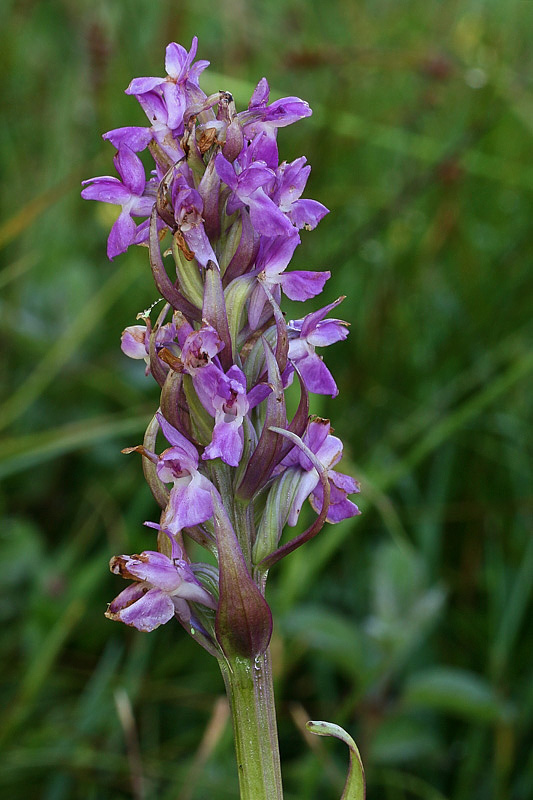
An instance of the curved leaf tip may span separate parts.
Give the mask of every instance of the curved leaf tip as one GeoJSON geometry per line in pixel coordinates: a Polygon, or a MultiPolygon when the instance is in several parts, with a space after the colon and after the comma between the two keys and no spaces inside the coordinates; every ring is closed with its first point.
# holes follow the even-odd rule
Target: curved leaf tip
{"type": "Polygon", "coordinates": [[[319,736],[329,736],[334,737],[342,741],[349,747],[350,753],[350,763],[346,782],[340,800],[365,800],[366,796],[366,788],[363,764],[357,747],[351,736],[342,728],[336,724],[323,721],[307,721],[306,726],[307,730],[319,736]]]}

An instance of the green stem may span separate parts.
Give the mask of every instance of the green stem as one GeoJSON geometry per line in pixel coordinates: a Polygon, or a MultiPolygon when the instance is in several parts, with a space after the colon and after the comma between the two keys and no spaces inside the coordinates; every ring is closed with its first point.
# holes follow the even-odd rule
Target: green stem
{"type": "Polygon", "coordinates": [[[268,651],[252,660],[236,656],[219,662],[232,712],[241,800],[283,800],[279,752],[270,656],[268,651]]]}
{"type": "MultiPolygon", "coordinates": [[[[233,505],[236,534],[247,566],[250,570],[251,562],[251,545],[254,541],[255,535],[253,517],[253,506],[249,503],[242,503],[236,500],[233,505]]],[[[262,591],[264,595],[264,585],[262,591]]]]}

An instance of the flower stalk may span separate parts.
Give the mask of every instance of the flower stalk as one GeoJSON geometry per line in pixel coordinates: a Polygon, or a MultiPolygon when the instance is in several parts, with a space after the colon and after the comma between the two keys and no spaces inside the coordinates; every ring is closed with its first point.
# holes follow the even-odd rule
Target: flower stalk
{"type": "Polygon", "coordinates": [[[131,582],[110,604],[105,616],[147,632],[175,620],[218,661],[231,703],[242,800],[278,800],[282,792],[269,645],[274,621],[266,597],[267,570],[330,524],[359,514],[349,495],[360,490],[356,481],[335,469],[342,456],[343,444],[333,433],[329,420],[309,416],[310,394],[338,395],[337,384],[317,350],[347,338],[348,323],[329,316],[345,298],[341,297],[296,320],[286,322],[282,309],[283,296],[302,302],[319,296],[331,273],[287,269],[304,232],[312,230],[329,211],[319,202],[302,197],[310,170],[305,157],[279,162],[277,130],[312,114],[307,103],[293,96],[270,103],[267,79],[260,79],[246,110],[238,112],[229,91],[206,96],[198,81],[208,62],[195,61],[197,38],[189,51],[174,42],[166,47],[166,77],[134,78],[125,93],[135,96],[148,117],[149,127],[121,127],[103,135],[115,148],[114,164],[119,177],[101,176],[83,182],[82,196],[121,207],[108,239],[107,254],[112,260],[133,245],[146,245],[155,288],[164,301],[154,322],[146,310],[122,334],[121,347],[126,356],[144,361],[146,373],[160,385],[161,400],[141,443],[122,451],[141,455],[145,478],[160,509],[159,521],[144,524],[157,532],[156,549],[111,558],[111,571],[131,582]],[[287,536],[284,529],[297,527],[306,499],[317,515],[306,531],[287,536]],[[292,419],[288,420],[284,393],[296,378],[300,389],[299,405],[292,419]],[[191,561],[187,548],[191,539],[215,557],[216,564],[191,561]],[[148,150],[154,164],[148,176],[138,153],[148,150]]]}
{"type": "Polygon", "coordinates": [[[241,800],[282,800],[283,796],[270,655],[268,650],[253,659],[237,657],[219,662],[231,708],[234,734],[241,800]]]}

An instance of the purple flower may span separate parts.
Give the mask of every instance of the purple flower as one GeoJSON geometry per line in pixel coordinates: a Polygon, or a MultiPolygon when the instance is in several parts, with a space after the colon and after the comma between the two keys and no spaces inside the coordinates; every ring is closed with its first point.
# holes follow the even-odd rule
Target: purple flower
{"type": "MultiPolygon", "coordinates": [[[[150,337],[152,332],[151,321],[147,316],[145,325],[135,325],[127,327],[123,332],[121,336],[121,350],[129,357],[133,359],[144,359],[147,365],[146,374],[150,372],[149,366],[150,352],[150,337]]],[[[157,331],[155,337],[155,344],[157,349],[167,346],[175,340],[177,332],[175,322],[170,322],[161,326],[157,331]]]]}
{"type": "Polygon", "coordinates": [[[110,619],[120,621],[148,633],[176,616],[184,622],[189,622],[191,615],[189,601],[200,603],[212,609],[216,609],[216,603],[213,597],[200,583],[194,575],[189,563],[182,558],[182,551],[171,536],[172,542],[172,559],[157,551],[145,551],[138,555],[123,555],[113,557],[110,562],[111,571],[135,582],[122,591],[110,604],[105,615],[110,619]]]}
{"type": "Polygon", "coordinates": [[[195,447],[178,431],[163,418],[159,413],[157,417],[164,435],[172,446],[161,454],[157,463],[157,473],[163,483],[173,483],[165,518],[165,525],[171,533],[176,533],[186,527],[197,525],[209,519],[213,515],[212,492],[213,487],[210,481],[198,472],[198,454],[195,447]]]}
{"type": "Polygon", "coordinates": [[[278,167],[276,174],[277,180],[277,187],[272,199],[288,217],[296,228],[300,229],[305,227],[308,231],[315,228],[319,221],[329,212],[327,208],[317,201],[306,199],[300,199],[305,187],[311,168],[306,162],[306,158],[303,156],[290,163],[284,162],[278,167]]]}
{"type": "Polygon", "coordinates": [[[289,344],[289,359],[299,371],[308,390],[317,394],[326,394],[334,397],[339,393],[336,384],[330,372],[319,355],[315,351],[315,347],[323,347],[345,339],[348,334],[347,323],[341,320],[335,319],[326,320],[323,318],[345,298],[341,297],[336,301],[301,319],[288,322],[289,344]]]}
{"type": "Polygon", "coordinates": [[[211,442],[205,449],[202,458],[207,459],[221,458],[229,466],[238,466],[243,451],[244,437],[243,426],[244,416],[270,393],[271,388],[264,384],[258,384],[247,394],[245,374],[236,366],[232,366],[226,374],[212,363],[197,372],[193,380],[196,391],[203,407],[216,419],[211,442]]]}
{"type": "Polygon", "coordinates": [[[296,248],[300,243],[300,236],[295,230],[291,236],[284,236],[262,239],[256,262],[256,267],[258,271],[258,284],[253,290],[250,297],[248,312],[248,319],[252,331],[258,327],[262,312],[267,298],[263,286],[267,287],[279,304],[279,287],[292,300],[303,301],[315,296],[321,292],[326,281],[332,273],[328,272],[300,271],[284,272],[290,261],[296,248]]]}
{"type": "Polygon", "coordinates": [[[131,358],[144,360],[161,388],[161,408],[148,425],[143,444],[123,451],[142,453],[146,481],[162,510],[159,523],[144,523],[171,538],[171,551],[114,556],[110,570],[133,582],[110,603],[106,616],[148,632],[176,617],[212,654],[252,658],[266,650],[272,629],[271,614],[251,565],[261,573],[318,533],[326,521],[337,522],[360,513],[348,495],[360,490],[353,478],[334,470],[342,456],[342,442],[333,435],[329,420],[309,417],[309,392],[337,395],[335,380],[315,349],[347,338],[347,322],[326,318],[343,298],[288,324],[279,305],[283,295],[301,302],[319,295],[331,273],[288,269],[303,229],[313,229],[328,211],[320,202],[302,198],[311,169],[304,157],[279,164],[277,130],[311,114],[308,104],[294,96],[270,102],[269,82],[261,78],[245,111],[237,113],[232,95],[224,90],[205,95],[198,82],[208,62],[195,60],[198,41],[194,37],[189,51],[173,41],[166,49],[164,77],[135,77],[125,92],[136,97],[149,121],[146,126],[116,128],[103,135],[116,149],[114,161],[118,177],[101,176],[83,182],[82,197],[120,206],[108,239],[109,258],[126,251],[130,244],[148,244],[150,265],[158,293],[166,302],[152,328],[148,310],[122,332],[121,349],[131,358]],[[309,528],[280,546],[283,525],[295,525],[307,497],[318,515],[309,528]],[[181,546],[182,532],[214,555],[219,565],[191,564],[181,546]],[[253,528],[235,533],[231,511],[236,501],[249,504],[253,528]],[[285,392],[296,370],[300,386],[298,407],[288,416],[285,392]],[[145,175],[145,155],[155,161],[145,175]],[[168,270],[167,256],[174,258],[176,270],[168,270]],[[194,603],[217,611],[214,616],[194,603]]]}
{"type": "Polygon", "coordinates": [[[121,452],[127,453],[138,451],[156,465],[157,474],[162,483],[173,483],[165,513],[165,529],[174,535],[186,527],[195,526],[208,520],[213,514],[212,492],[214,488],[213,484],[198,471],[198,453],[193,444],[189,441],[163,417],[161,413],[157,413],[157,419],[164,435],[171,446],[159,456],[142,446],[127,448],[121,452]]]}
{"type": "MultiPolygon", "coordinates": [[[[336,472],[332,469],[342,458],[343,446],[341,440],[330,434],[331,428],[329,420],[316,418],[310,421],[302,439],[327,471],[330,488],[330,504],[326,520],[331,524],[359,514],[359,510],[355,504],[346,498],[348,494],[359,492],[359,485],[352,477],[336,472]]],[[[295,446],[280,464],[284,468],[297,467],[301,472],[301,480],[294,496],[287,521],[290,526],[296,525],[304,501],[308,497],[314,510],[319,514],[322,507],[323,497],[323,489],[317,472],[306,455],[295,446]]]]}
{"type": "Polygon", "coordinates": [[[201,72],[209,65],[209,61],[199,61],[193,65],[193,61],[197,50],[198,39],[194,36],[189,53],[183,46],[173,42],[166,47],[165,68],[168,76],[164,78],[154,77],[143,77],[134,79],[126,90],[126,94],[135,95],[147,113],[148,118],[152,120],[153,112],[154,95],[158,95],[163,102],[166,114],[161,107],[157,116],[160,125],[164,115],[167,128],[173,131],[182,127],[184,113],[187,106],[192,104],[201,102],[206,96],[199,86],[198,82],[201,72]],[[149,107],[145,107],[146,94],[150,94],[149,107]]]}
{"type": "MultiPolygon", "coordinates": [[[[184,131],[182,123],[176,130],[172,128],[169,121],[169,113],[164,99],[159,91],[151,91],[137,96],[138,101],[151,123],[150,133],[152,138],[156,141],[171,162],[175,163],[185,156],[178,139],[184,131]]],[[[168,169],[168,164],[157,164],[163,173],[168,169]]]]}
{"type": "Polygon", "coordinates": [[[176,222],[185,242],[199,264],[205,267],[208,261],[212,261],[217,264],[217,259],[204,229],[203,210],[203,202],[200,193],[194,188],[192,172],[186,164],[180,165],[172,182],[172,200],[176,222]]]}
{"type": "Polygon", "coordinates": [[[187,335],[182,345],[181,359],[184,365],[184,370],[194,378],[199,370],[204,369],[207,365],[212,363],[213,358],[223,349],[224,345],[215,329],[209,324],[204,322],[201,328],[197,331],[194,330],[187,335]]]}
{"type": "Polygon", "coordinates": [[[302,118],[310,116],[312,112],[307,102],[295,97],[288,97],[282,98],[268,105],[270,89],[266,78],[262,78],[256,86],[249,104],[248,111],[238,115],[247,138],[251,139],[262,131],[273,137],[277,128],[289,125],[302,118]]]}
{"type": "Polygon", "coordinates": [[[155,202],[155,190],[146,182],[144,168],[138,156],[123,142],[114,158],[114,164],[122,180],[107,176],[93,178],[82,182],[85,187],[80,194],[85,199],[96,200],[121,206],[121,211],[110,232],[107,247],[107,254],[110,259],[127,250],[130,245],[148,239],[148,228],[139,240],[139,229],[131,217],[148,217],[155,202]]]}
{"type": "Polygon", "coordinates": [[[293,227],[311,229],[329,212],[326,207],[314,200],[300,199],[306,184],[310,171],[310,166],[306,166],[306,158],[302,157],[289,164],[285,162],[275,169],[273,160],[277,158],[277,149],[271,150],[276,141],[260,133],[240,155],[237,161],[232,164],[221,154],[216,156],[215,167],[220,177],[232,191],[227,204],[227,213],[231,214],[243,205],[249,208],[252,224],[257,232],[268,237],[293,235],[293,227]],[[264,158],[257,158],[260,153],[264,158]]]}
{"type": "MultiPolygon", "coordinates": [[[[279,162],[278,149],[275,135],[269,135],[265,130],[257,134],[239,153],[237,162],[240,168],[244,169],[255,162],[263,163],[269,168],[274,171],[278,168],[279,162]]],[[[274,182],[271,187],[274,187],[274,182]]]]}
{"type": "Polygon", "coordinates": [[[268,195],[269,189],[272,190],[275,184],[275,173],[263,162],[255,161],[237,173],[235,168],[241,166],[236,162],[232,165],[222,154],[218,154],[215,160],[215,166],[218,174],[222,180],[232,191],[227,203],[227,213],[231,214],[246,205],[249,209],[251,222],[257,232],[266,236],[290,235],[293,231],[292,223],[278,206],[268,195]]]}

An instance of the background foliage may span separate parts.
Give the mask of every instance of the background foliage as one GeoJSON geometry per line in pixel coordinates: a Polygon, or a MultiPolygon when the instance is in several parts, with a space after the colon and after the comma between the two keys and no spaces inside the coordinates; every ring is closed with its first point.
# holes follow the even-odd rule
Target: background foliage
{"type": "Polygon", "coordinates": [[[303,735],[306,718],[332,719],[349,729],[363,750],[371,798],[443,800],[527,799],[533,794],[532,538],[531,533],[531,314],[531,224],[533,106],[530,40],[533,4],[519,0],[403,0],[268,1],[146,0],[3,0],[0,52],[5,119],[0,129],[1,197],[2,446],[0,450],[2,579],[0,601],[3,651],[0,786],[8,797],[189,800],[237,797],[232,738],[216,664],[174,625],[146,636],[103,619],[103,609],[121,587],[106,571],[110,555],[149,547],[150,534],[140,524],[156,512],[136,459],[120,455],[120,447],[136,444],[157,398],[155,387],[118,351],[118,335],[155,298],[143,248],[107,263],[104,246],[113,211],[79,200],[80,179],[111,172],[112,149],[99,136],[113,127],[145,123],[141,109],[121,92],[133,76],[161,74],[166,42],[200,38],[199,55],[213,63],[202,84],[207,91],[230,88],[242,108],[259,77],[266,75],[277,95],[294,94],[309,100],[316,114],[280,134],[281,151],[288,160],[304,153],[313,166],[308,194],[326,204],[332,212],[299,248],[294,267],[333,270],[324,302],[346,293],[341,315],[353,324],[350,338],[326,354],[342,392],[335,401],[318,397],[314,411],[330,418],[346,444],[345,468],[362,480],[362,517],[328,529],[272,572],[270,598],[276,617],[274,652],[287,800],[326,800],[340,796],[346,757],[341,745],[303,735]]]}

